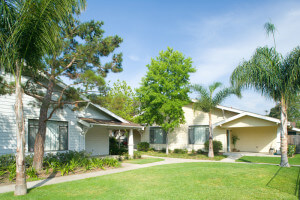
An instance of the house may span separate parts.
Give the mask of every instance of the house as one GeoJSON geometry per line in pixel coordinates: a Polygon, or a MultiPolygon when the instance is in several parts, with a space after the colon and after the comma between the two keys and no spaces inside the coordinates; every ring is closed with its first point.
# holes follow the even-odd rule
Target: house
{"type": "MultiPolygon", "coordinates": [[[[84,109],[75,111],[73,106],[69,105],[64,105],[61,109],[57,109],[50,120],[47,121],[47,125],[45,145],[45,152],[57,152],[70,150],[79,151],[85,150],[93,155],[109,155],[109,136],[112,131],[126,130],[129,136],[128,139],[129,154],[133,155],[134,138],[140,140],[140,133],[143,128],[143,126],[129,122],[106,109],[98,105],[89,102],[84,109]]],[[[16,152],[16,128],[14,108],[15,100],[15,94],[0,96],[0,154],[10,154],[16,152]]],[[[25,134],[26,143],[25,145],[26,153],[30,153],[34,151],[34,145],[35,139],[38,129],[38,121],[40,108],[39,103],[32,97],[24,94],[23,99],[24,108],[25,128],[26,136],[25,134]]],[[[13,79],[11,76],[1,73],[9,83],[13,79]]],[[[60,91],[64,86],[56,85],[55,91],[60,91]]],[[[26,77],[21,78],[26,82],[26,77]]],[[[52,111],[49,108],[49,113],[52,111]]]]}
{"type": "MultiPolygon", "coordinates": [[[[212,115],[213,130],[214,140],[222,141],[223,147],[223,152],[228,152],[233,151],[232,136],[236,135],[239,139],[236,144],[236,149],[240,151],[249,152],[269,152],[270,148],[273,148],[278,151],[280,150],[280,120],[275,118],[265,116],[224,106],[217,106],[215,110],[213,110],[212,115]]],[[[168,137],[169,143],[169,149],[173,150],[176,149],[186,149],[190,151],[193,150],[204,149],[204,143],[208,140],[209,130],[209,125],[208,114],[201,111],[194,111],[193,106],[194,101],[183,107],[186,123],[181,125],[172,132],[170,132],[168,137]]],[[[145,132],[142,136],[141,141],[145,142],[149,142],[151,147],[158,150],[161,149],[166,148],[166,135],[160,127],[156,126],[146,127],[145,132]]],[[[300,130],[289,126],[289,131],[300,132],[300,130]]]]}

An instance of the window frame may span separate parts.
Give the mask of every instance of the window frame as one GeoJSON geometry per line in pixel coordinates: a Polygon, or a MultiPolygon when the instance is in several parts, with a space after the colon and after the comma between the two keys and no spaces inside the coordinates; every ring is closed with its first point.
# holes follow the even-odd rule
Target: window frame
{"type": "Polygon", "coordinates": [[[209,125],[192,125],[188,126],[188,139],[187,137],[188,141],[188,144],[191,145],[204,145],[205,142],[208,141],[209,138],[209,125]],[[204,127],[208,128],[205,130],[208,130],[207,133],[206,138],[207,140],[202,143],[200,143],[196,144],[195,141],[195,132],[193,133],[194,135],[194,143],[191,143],[190,136],[191,132],[190,134],[190,130],[193,130],[191,129],[195,130],[195,127],[204,127]]]}
{"type": "MultiPolygon", "coordinates": [[[[59,150],[45,150],[45,152],[56,152],[61,151],[61,152],[70,150],[69,149],[69,122],[67,121],[51,120],[47,120],[47,122],[49,121],[54,122],[58,122],[57,127],[60,133],[61,126],[62,127],[66,127],[67,133],[66,141],[67,139],[66,145],[66,149],[60,150],[60,143],[59,146],[59,150]],[[62,123],[66,123],[66,125],[60,125],[58,124],[62,122],[62,123]]],[[[30,150],[30,143],[29,145],[30,138],[29,140],[30,136],[30,121],[34,121],[39,122],[37,121],[40,119],[28,119],[27,136],[28,141],[27,146],[28,144],[28,152],[34,152],[34,142],[33,145],[33,151],[30,150]]],[[[37,125],[34,125],[38,130],[38,122],[37,124],[37,125]]],[[[47,131],[46,129],[46,133],[47,135],[47,131]]],[[[59,133],[59,137],[60,139],[60,135],[59,133]]],[[[47,124],[46,127],[47,129],[47,124]]],[[[59,143],[59,140],[58,141],[59,143]]]]}

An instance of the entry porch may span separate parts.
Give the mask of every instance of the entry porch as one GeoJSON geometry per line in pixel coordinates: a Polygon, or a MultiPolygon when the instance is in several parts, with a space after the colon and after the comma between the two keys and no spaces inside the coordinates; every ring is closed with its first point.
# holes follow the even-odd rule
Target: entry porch
{"type": "Polygon", "coordinates": [[[140,138],[139,134],[144,128],[144,127],[134,123],[126,123],[107,120],[94,119],[88,118],[80,118],[78,122],[82,125],[84,131],[85,139],[85,150],[93,155],[109,155],[109,137],[113,135],[112,132],[119,132],[124,131],[128,132],[128,152],[129,156],[133,156],[134,146],[138,141],[133,138],[140,138]]]}

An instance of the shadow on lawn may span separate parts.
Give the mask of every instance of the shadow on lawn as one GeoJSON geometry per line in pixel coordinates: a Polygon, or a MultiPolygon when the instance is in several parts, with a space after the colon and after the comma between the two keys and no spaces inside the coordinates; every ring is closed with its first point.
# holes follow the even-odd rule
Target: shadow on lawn
{"type": "MultiPolygon", "coordinates": [[[[280,191],[295,195],[296,196],[297,196],[299,200],[300,200],[300,167],[298,168],[297,179],[293,181],[294,180],[290,180],[292,178],[287,176],[287,171],[285,170],[289,169],[284,167],[279,167],[279,168],[273,176],[268,182],[266,185],[268,187],[279,190],[280,191]],[[281,187],[284,185],[281,185],[281,181],[286,180],[287,178],[291,181],[295,183],[295,186],[293,187],[281,187]]],[[[291,184],[290,186],[292,186],[291,184]]]]}
{"type": "Polygon", "coordinates": [[[242,159],[240,158],[236,161],[241,162],[245,162],[252,163],[252,162],[246,159],[242,159]]]}
{"type": "Polygon", "coordinates": [[[299,184],[300,180],[300,177],[299,179],[300,175],[300,169],[299,167],[298,173],[297,182],[295,190],[295,196],[297,196],[297,191],[298,193],[298,199],[300,200],[300,182],[299,184]]]}
{"type": "Polygon", "coordinates": [[[33,186],[31,187],[33,188],[28,189],[27,192],[29,193],[36,188],[42,186],[47,182],[49,181],[56,176],[57,172],[52,172],[48,177],[40,182],[33,186]]]}

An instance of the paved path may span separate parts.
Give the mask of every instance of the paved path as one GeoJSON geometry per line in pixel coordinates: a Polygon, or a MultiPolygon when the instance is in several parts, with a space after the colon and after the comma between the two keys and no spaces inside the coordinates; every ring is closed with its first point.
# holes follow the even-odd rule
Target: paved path
{"type": "MultiPolygon", "coordinates": [[[[154,162],[155,163],[142,164],[138,164],[122,163],[122,167],[106,170],[81,174],[73,175],[58,177],[50,178],[43,180],[28,182],[27,181],[27,185],[28,189],[42,186],[46,185],[50,185],[60,183],[78,180],[95,177],[100,176],[117,173],[143,168],[155,166],[169,164],[181,163],[210,162],[222,162],[227,163],[248,164],[264,164],[262,163],[250,163],[234,162],[234,158],[230,158],[230,160],[227,159],[227,158],[220,161],[203,160],[189,159],[174,158],[162,157],[158,157],[164,159],[164,161],[154,162]]],[[[10,185],[0,186],[0,193],[2,193],[14,191],[15,185],[16,184],[12,184],[10,185]]],[[[152,156],[142,156],[145,157],[154,157],[152,156]]],[[[271,165],[278,165],[276,164],[268,164],[271,165]]]]}

